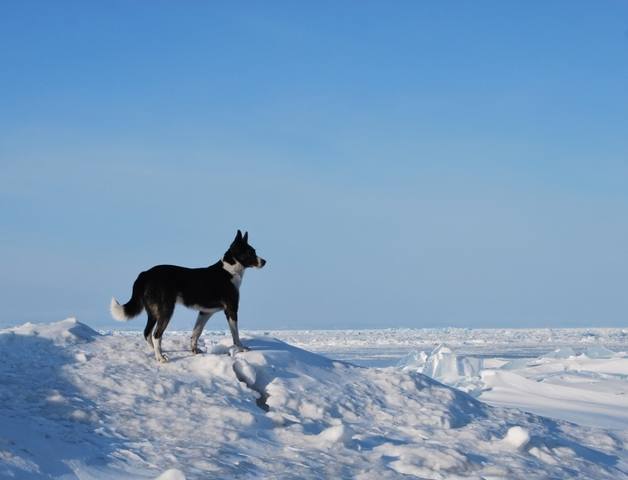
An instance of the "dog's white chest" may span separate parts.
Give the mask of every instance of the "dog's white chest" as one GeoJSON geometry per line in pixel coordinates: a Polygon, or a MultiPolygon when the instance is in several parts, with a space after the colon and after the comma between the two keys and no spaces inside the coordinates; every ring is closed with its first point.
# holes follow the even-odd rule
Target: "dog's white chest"
{"type": "Polygon", "coordinates": [[[244,271],[243,271],[239,273],[232,273],[232,276],[231,281],[236,288],[239,289],[243,279],[244,271]]]}
{"type": "Polygon", "coordinates": [[[239,290],[244,274],[244,267],[240,263],[236,261],[234,265],[223,261],[223,269],[227,271],[231,276],[231,281],[234,286],[239,290]]]}

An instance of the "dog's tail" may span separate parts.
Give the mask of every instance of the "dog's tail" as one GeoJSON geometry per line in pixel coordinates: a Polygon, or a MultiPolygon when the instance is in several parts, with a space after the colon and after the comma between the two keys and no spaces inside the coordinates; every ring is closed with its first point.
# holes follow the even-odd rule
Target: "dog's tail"
{"type": "Polygon", "coordinates": [[[133,284],[132,295],[131,299],[126,304],[122,305],[114,298],[111,299],[110,308],[111,315],[115,320],[122,321],[126,321],[140,314],[144,308],[142,300],[145,285],[144,272],[142,272],[133,284]]]}

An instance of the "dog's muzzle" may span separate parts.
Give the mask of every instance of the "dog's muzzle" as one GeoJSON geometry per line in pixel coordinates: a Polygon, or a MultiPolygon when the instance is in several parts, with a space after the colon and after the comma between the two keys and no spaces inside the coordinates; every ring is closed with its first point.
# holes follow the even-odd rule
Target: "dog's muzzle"
{"type": "Polygon", "coordinates": [[[257,257],[257,267],[260,268],[264,267],[264,265],[268,262],[262,258],[261,257],[257,257]]]}

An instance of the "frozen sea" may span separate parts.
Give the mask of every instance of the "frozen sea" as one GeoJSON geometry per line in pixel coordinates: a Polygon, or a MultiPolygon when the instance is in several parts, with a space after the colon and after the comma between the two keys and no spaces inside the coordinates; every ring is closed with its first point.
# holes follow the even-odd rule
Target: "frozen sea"
{"type": "Polygon", "coordinates": [[[0,331],[0,478],[46,479],[157,478],[164,480],[224,478],[495,479],[628,479],[628,329],[537,329],[533,330],[417,329],[305,331],[244,331],[244,341],[252,350],[235,353],[226,331],[206,331],[199,343],[207,352],[196,356],[189,353],[189,332],[166,331],[163,346],[171,361],[158,364],[138,331],[97,331],[73,319],[45,324],[25,324],[0,331]]]}

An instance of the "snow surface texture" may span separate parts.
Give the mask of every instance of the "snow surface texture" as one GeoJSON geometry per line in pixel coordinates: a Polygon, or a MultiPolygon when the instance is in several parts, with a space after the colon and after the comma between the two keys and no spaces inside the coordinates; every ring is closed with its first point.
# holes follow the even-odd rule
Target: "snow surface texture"
{"type": "Polygon", "coordinates": [[[101,335],[73,319],[47,325],[26,325],[0,331],[0,477],[25,479],[56,478],[158,478],[162,480],[206,478],[370,478],[475,479],[628,478],[627,432],[581,426],[511,409],[492,407],[406,367],[362,368],[302,350],[265,334],[244,340],[253,350],[235,355],[226,336],[202,337],[210,353],[193,356],[188,351],[188,336],[166,334],[163,346],[172,361],[158,365],[140,333],[101,335]]]}

